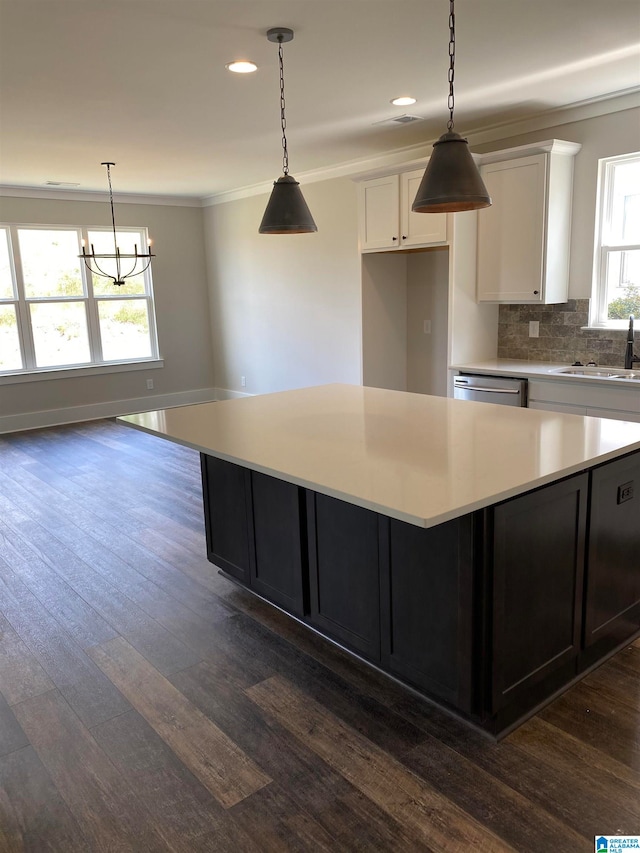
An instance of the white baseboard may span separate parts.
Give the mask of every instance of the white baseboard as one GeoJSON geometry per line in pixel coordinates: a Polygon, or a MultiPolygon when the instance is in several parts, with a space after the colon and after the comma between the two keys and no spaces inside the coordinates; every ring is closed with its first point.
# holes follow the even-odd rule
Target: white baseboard
{"type": "Polygon", "coordinates": [[[0,416],[0,434],[5,433],[111,417],[178,406],[225,399],[223,396],[218,397],[218,389],[206,388],[160,395],[148,395],[144,397],[114,401],[11,415],[0,416]]]}
{"type": "Polygon", "coordinates": [[[245,392],[241,392],[229,389],[219,388],[215,388],[216,396],[216,400],[222,400],[233,399],[245,397],[254,396],[254,395],[245,392]]]}

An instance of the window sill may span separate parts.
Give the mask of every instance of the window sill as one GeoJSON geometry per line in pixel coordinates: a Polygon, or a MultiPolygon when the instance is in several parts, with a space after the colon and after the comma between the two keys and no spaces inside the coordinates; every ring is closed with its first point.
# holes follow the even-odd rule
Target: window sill
{"type": "Polygon", "coordinates": [[[0,375],[0,385],[60,379],[78,378],[92,375],[109,374],[132,371],[139,371],[164,367],[164,359],[149,359],[124,362],[117,362],[95,365],[86,365],[74,367],[56,368],[45,368],[27,372],[0,375]]]}
{"type": "Polygon", "coordinates": [[[628,328],[628,320],[626,321],[619,321],[615,324],[599,325],[589,325],[580,327],[580,330],[584,331],[588,330],[604,332],[625,332],[628,328]]]}

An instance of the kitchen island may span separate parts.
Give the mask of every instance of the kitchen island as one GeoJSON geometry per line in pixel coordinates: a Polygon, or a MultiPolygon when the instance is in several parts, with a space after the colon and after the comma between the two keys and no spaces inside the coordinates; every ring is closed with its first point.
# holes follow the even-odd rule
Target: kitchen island
{"type": "Polygon", "coordinates": [[[317,631],[408,686],[499,737],[640,632],[640,428],[638,424],[505,407],[356,386],[331,385],[126,416],[119,421],[196,449],[201,453],[208,557],[221,571],[317,631]]]}

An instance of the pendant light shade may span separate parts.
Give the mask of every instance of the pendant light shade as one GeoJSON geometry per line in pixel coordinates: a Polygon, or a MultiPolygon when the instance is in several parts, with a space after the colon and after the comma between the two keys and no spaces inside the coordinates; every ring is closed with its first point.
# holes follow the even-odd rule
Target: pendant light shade
{"type": "Polygon", "coordinates": [[[278,234],[311,233],[318,230],[297,182],[293,176],[286,175],[279,178],[274,184],[273,189],[259,228],[259,233],[270,234],[278,234]]]}
{"type": "Polygon", "coordinates": [[[491,206],[491,200],[477,167],[469,150],[467,140],[454,131],[455,20],[454,0],[449,0],[450,11],[449,18],[449,70],[448,75],[449,87],[448,106],[450,114],[446,132],[434,143],[433,151],[412,206],[412,211],[422,213],[455,212],[485,208],[491,206]]]}
{"type": "Polygon", "coordinates": [[[433,145],[434,149],[421,182],[412,206],[412,211],[421,213],[454,212],[485,208],[491,206],[491,200],[469,149],[467,141],[455,132],[447,132],[433,145]]]}
{"type": "Polygon", "coordinates": [[[279,27],[268,30],[267,37],[269,41],[278,43],[278,47],[280,75],[280,111],[282,135],[283,161],[283,175],[275,182],[259,228],[260,234],[296,234],[317,232],[317,227],[302,194],[299,184],[289,173],[288,152],[286,133],[283,58],[282,43],[293,40],[293,32],[290,28],[279,27]]]}

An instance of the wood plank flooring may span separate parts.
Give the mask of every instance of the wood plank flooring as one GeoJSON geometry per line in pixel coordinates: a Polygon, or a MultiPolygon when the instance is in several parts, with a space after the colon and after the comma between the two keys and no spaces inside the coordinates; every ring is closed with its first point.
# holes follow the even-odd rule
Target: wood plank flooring
{"type": "Polygon", "coordinates": [[[592,851],[595,834],[640,833],[640,642],[633,643],[498,745],[373,671],[220,576],[206,558],[198,454],[105,420],[91,423],[0,436],[0,853],[144,851],[416,851],[592,851]]]}

